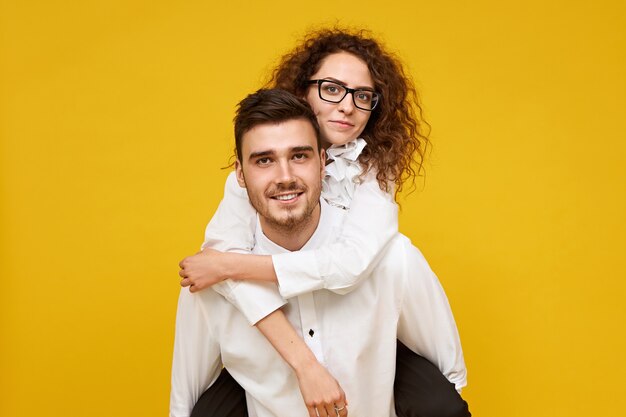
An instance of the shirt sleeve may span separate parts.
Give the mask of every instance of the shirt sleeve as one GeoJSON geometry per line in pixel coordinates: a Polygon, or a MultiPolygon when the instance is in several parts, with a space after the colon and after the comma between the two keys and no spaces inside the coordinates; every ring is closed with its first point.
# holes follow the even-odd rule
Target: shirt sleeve
{"type": "MultiPolygon", "coordinates": [[[[256,226],[256,212],[249,202],[246,190],[240,187],[234,171],[227,177],[224,193],[224,197],[205,231],[205,240],[201,248],[210,248],[222,251],[229,251],[241,253],[250,253],[254,246],[254,234],[256,226]]],[[[275,284],[269,284],[228,279],[212,286],[213,290],[223,296],[243,314],[252,326],[272,312],[283,306],[286,302],[278,291],[275,284]]]]}
{"type": "Polygon", "coordinates": [[[220,356],[220,348],[216,338],[211,336],[205,311],[201,305],[202,301],[201,293],[193,294],[184,287],[180,292],[177,311],[170,398],[170,417],[188,417],[200,396],[218,377],[222,367],[220,356]]]}
{"type": "Polygon", "coordinates": [[[467,384],[467,373],[457,327],[445,292],[436,276],[419,250],[412,245],[408,239],[406,238],[404,278],[405,283],[398,326],[398,339],[410,349],[427,359],[436,366],[449,381],[454,384],[458,392],[467,384]]]}
{"type": "Polygon", "coordinates": [[[398,231],[398,209],[392,195],[381,190],[373,172],[370,172],[356,188],[342,231],[334,242],[318,249],[273,255],[273,264],[278,280],[280,293],[284,298],[288,298],[324,288],[345,295],[353,289],[362,277],[368,276],[371,268],[375,265],[385,246],[398,231]]]}
{"type": "Polygon", "coordinates": [[[202,248],[209,247],[221,251],[238,251],[243,253],[250,252],[254,246],[254,237],[256,222],[256,212],[250,203],[245,189],[239,186],[236,177],[235,171],[232,171],[227,178],[224,190],[224,196],[212,218],[205,229],[205,237],[202,248]]]}

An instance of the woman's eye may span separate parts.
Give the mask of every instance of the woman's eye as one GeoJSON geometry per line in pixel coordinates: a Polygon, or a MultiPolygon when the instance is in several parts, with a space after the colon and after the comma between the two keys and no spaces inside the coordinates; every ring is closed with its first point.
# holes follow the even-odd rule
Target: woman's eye
{"type": "Polygon", "coordinates": [[[359,92],[357,95],[357,100],[364,102],[370,102],[372,98],[372,96],[370,93],[364,92],[359,92]]]}
{"type": "Polygon", "coordinates": [[[329,94],[335,95],[340,93],[340,87],[339,87],[335,85],[328,85],[326,86],[325,87],[325,91],[329,94]]]}

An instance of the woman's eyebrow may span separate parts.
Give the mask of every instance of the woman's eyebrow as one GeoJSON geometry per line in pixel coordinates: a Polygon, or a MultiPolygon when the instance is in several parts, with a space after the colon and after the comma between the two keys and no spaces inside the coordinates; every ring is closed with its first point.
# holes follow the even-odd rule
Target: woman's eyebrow
{"type": "MultiPolygon", "coordinates": [[[[349,85],[348,84],[342,81],[332,77],[326,77],[322,79],[325,80],[331,81],[342,86],[346,87],[349,85]]],[[[370,86],[358,86],[353,89],[362,90],[369,90],[374,91],[374,87],[370,86]]]]}
{"type": "Polygon", "coordinates": [[[326,77],[322,79],[325,80],[331,81],[335,83],[339,84],[343,86],[347,86],[347,83],[344,82],[335,78],[331,77],[326,77]]]}

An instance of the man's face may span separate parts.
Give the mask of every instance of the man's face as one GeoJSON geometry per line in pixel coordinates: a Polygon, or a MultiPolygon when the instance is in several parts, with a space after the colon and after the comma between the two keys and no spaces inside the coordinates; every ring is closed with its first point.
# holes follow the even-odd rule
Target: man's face
{"type": "Polygon", "coordinates": [[[258,125],[242,136],[241,160],[236,163],[237,176],[240,186],[245,187],[252,205],[260,215],[262,222],[271,227],[286,228],[297,228],[307,222],[318,208],[321,189],[321,181],[324,171],[324,151],[318,149],[315,132],[309,121],[301,119],[295,119],[279,123],[258,125]]]}

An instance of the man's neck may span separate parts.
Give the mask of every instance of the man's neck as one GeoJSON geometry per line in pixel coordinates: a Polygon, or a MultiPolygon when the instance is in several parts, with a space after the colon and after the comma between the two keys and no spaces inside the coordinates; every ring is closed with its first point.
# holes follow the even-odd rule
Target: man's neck
{"type": "Polygon", "coordinates": [[[316,230],[319,224],[321,209],[319,203],[308,218],[295,225],[285,226],[274,224],[261,217],[259,218],[261,227],[264,235],[272,242],[281,247],[290,251],[296,251],[301,249],[309,240],[316,230]]]}

